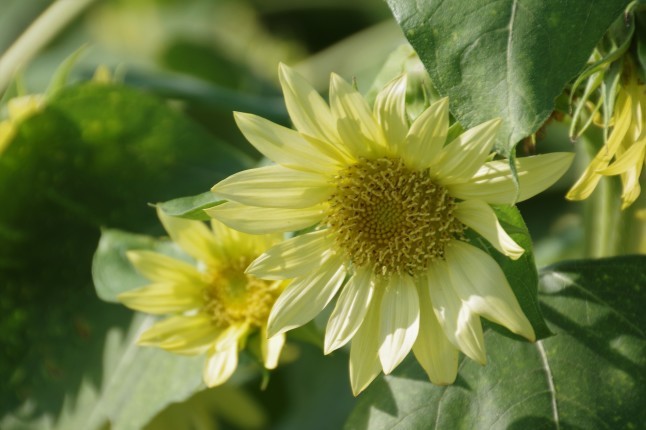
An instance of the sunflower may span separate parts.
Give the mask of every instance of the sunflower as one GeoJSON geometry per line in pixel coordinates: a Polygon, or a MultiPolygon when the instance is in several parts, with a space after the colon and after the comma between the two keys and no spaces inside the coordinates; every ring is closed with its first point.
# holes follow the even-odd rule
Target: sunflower
{"type": "Polygon", "coordinates": [[[534,330],[522,311],[502,271],[493,258],[464,239],[468,228],[478,233],[506,256],[517,260],[525,251],[503,230],[490,204],[507,205],[529,198],[553,184],[571,164],[572,154],[556,153],[518,159],[516,168],[521,189],[516,187],[507,161],[491,161],[490,153],[500,122],[497,118],[474,127],[445,145],[449,123],[448,99],[437,100],[410,123],[405,106],[407,79],[405,73],[390,82],[378,93],[373,109],[348,82],[333,73],[331,77],[329,105],[303,78],[282,64],[279,73],[288,111],[296,130],[291,130],[251,114],[235,113],[236,122],[244,135],[264,155],[278,164],[239,172],[216,184],[212,190],[230,201],[207,212],[232,228],[254,234],[297,230],[315,226],[311,231],[276,244],[252,263],[246,272],[268,280],[294,279],[277,300],[269,316],[268,333],[271,337],[309,322],[339,294],[326,327],[324,349],[327,354],[352,340],[350,352],[350,381],[356,396],[382,371],[388,375],[412,350],[433,383],[449,384],[456,380],[458,351],[483,364],[486,359],[480,315],[528,339],[535,340],[534,330]]]}
{"type": "Polygon", "coordinates": [[[285,281],[266,281],[244,273],[247,266],[268,247],[278,242],[282,235],[252,236],[232,230],[213,219],[210,231],[203,222],[170,217],[158,208],[158,216],[173,241],[194,260],[194,264],[152,251],[144,250],[128,251],[127,256],[137,271],[150,280],[152,284],[120,294],[117,299],[129,308],[151,314],[171,314],[168,318],[156,323],[139,337],[138,344],[158,347],[174,353],[190,355],[207,354],[202,378],[208,387],[224,384],[237,368],[239,350],[245,347],[248,338],[256,332],[264,365],[268,369],[275,368],[285,340],[284,333],[267,337],[267,320],[271,307],[284,288],[285,281]]]}

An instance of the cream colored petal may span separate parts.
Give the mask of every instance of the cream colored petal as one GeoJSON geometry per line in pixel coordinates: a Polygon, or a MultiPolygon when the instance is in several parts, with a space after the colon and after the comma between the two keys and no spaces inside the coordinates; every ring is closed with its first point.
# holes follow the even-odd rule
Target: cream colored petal
{"type": "Polygon", "coordinates": [[[628,97],[624,91],[620,91],[617,96],[617,100],[615,106],[615,116],[616,120],[612,131],[608,139],[607,144],[602,147],[587,167],[583,174],[566,195],[566,198],[570,200],[583,200],[590,196],[590,195],[596,187],[601,177],[598,171],[606,168],[614,156],[629,129],[631,122],[632,100],[628,97]]]}
{"type": "Polygon", "coordinates": [[[382,133],[367,103],[361,94],[338,75],[332,73],[330,85],[330,104],[333,115],[336,119],[337,130],[343,142],[355,157],[373,155],[386,155],[386,149],[383,144],[384,140],[382,133]]]}
{"type": "Polygon", "coordinates": [[[199,221],[190,220],[166,215],[162,209],[158,206],[157,214],[165,229],[173,241],[179,245],[183,250],[196,259],[210,265],[217,264],[219,252],[219,245],[215,242],[214,237],[205,224],[199,221]]]}
{"type": "Polygon", "coordinates": [[[428,290],[429,286],[426,276],[417,284],[420,304],[420,327],[418,336],[412,349],[418,361],[427,374],[432,383],[439,385],[450,385],[456,380],[458,365],[458,349],[452,345],[444,333],[435,315],[428,290]]]}
{"type": "Polygon", "coordinates": [[[246,272],[259,278],[276,280],[303,277],[311,273],[320,267],[325,258],[330,254],[333,243],[327,230],[319,230],[286,240],[274,246],[261,255],[247,268],[246,272]]]}
{"type": "Polygon", "coordinates": [[[224,383],[233,375],[238,363],[238,356],[237,345],[232,345],[227,349],[220,351],[211,350],[208,355],[204,366],[203,375],[203,380],[208,387],[214,387],[224,383]]]}
{"type": "Polygon", "coordinates": [[[314,206],[327,200],[335,189],[328,179],[320,174],[289,169],[276,165],[272,165],[243,171],[228,177],[214,186],[211,190],[223,198],[247,205],[274,208],[289,208],[296,209],[314,206]]]}
{"type": "Polygon", "coordinates": [[[308,208],[299,209],[267,208],[249,206],[234,202],[227,202],[223,204],[204,210],[208,215],[220,221],[229,227],[250,234],[255,234],[296,231],[319,223],[326,214],[326,205],[319,205],[308,208]]]}
{"type": "Polygon", "coordinates": [[[524,253],[524,249],[513,240],[505,231],[500,224],[492,208],[486,203],[480,200],[467,200],[457,204],[454,215],[461,222],[481,235],[495,247],[499,251],[505,255],[515,260],[519,258],[524,253]]]}
{"type": "Polygon", "coordinates": [[[379,320],[381,304],[382,289],[376,288],[371,306],[370,306],[361,326],[353,338],[351,344],[349,366],[350,380],[353,393],[357,397],[375,378],[381,372],[381,364],[378,358],[380,321],[379,320]]]}
{"type": "Polygon", "coordinates": [[[431,174],[442,182],[455,182],[455,180],[466,180],[472,177],[482,166],[488,157],[495,142],[495,138],[500,127],[501,119],[493,119],[470,129],[466,131],[444,147],[441,150],[431,167],[431,174]]]}
{"type": "Polygon", "coordinates": [[[308,82],[291,68],[281,63],[279,67],[279,76],[284,95],[286,106],[290,116],[294,125],[300,132],[314,137],[323,141],[338,144],[340,140],[336,131],[336,122],[332,115],[328,106],[321,96],[316,92],[308,82]]]}
{"type": "Polygon", "coordinates": [[[520,188],[518,199],[516,200],[517,192],[507,160],[497,161],[491,161],[484,164],[472,178],[466,181],[453,183],[445,185],[451,195],[463,200],[481,200],[491,204],[513,204],[530,198],[546,189],[555,183],[569,168],[573,158],[574,153],[552,153],[548,154],[519,158],[516,163],[520,188]]]}
{"type": "Polygon", "coordinates": [[[622,210],[627,208],[639,197],[641,190],[639,179],[643,165],[641,163],[636,166],[628,170],[620,175],[623,190],[622,193],[622,210]]]}
{"type": "Polygon", "coordinates": [[[170,283],[187,284],[187,286],[202,287],[204,283],[202,276],[195,266],[188,263],[156,252],[144,250],[133,250],[126,253],[128,258],[138,272],[152,281],[170,283]]]}
{"type": "Polygon", "coordinates": [[[460,299],[454,289],[449,273],[449,269],[445,261],[435,261],[429,268],[427,273],[430,298],[438,321],[448,340],[470,358],[484,365],[486,361],[486,354],[482,329],[479,317],[464,303],[460,299]]]}
{"type": "Polygon", "coordinates": [[[357,331],[361,325],[370,305],[374,289],[374,283],[371,279],[371,271],[366,269],[358,269],[343,288],[340,294],[335,307],[328,321],[325,336],[324,349],[324,353],[327,354],[341,347],[347,343],[357,331]]]}
{"type": "Polygon", "coordinates": [[[410,351],[417,337],[419,328],[419,301],[417,291],[412,278],[407,275],[393,275],[387,284],[382,298],[379,337],[380,341],[379,356],[384,373],[389,374],[406,356],[410,351]]]}
{"type": "Polygon", "coordinates": [[[403,152],[400,148],[405,139],[409,129],[407,117],[406,116],[405,103],[407,84],[407,74],[402,74],[388,83],[378,94],[375,101],[374,110],[374,114],[386,140],[388,148],[393,151],[395,155],[399,154],[403,152]]]}
{"type": "Polygon", "coordinates": [[[341,258],[331,255],[323,261],[320,267],[313,268],[313,272],[308,276],[296,279],[286,288],[276,301],[270,313],[267,327],[269,338],[307,323],[323,310],[336,294],[344,279],[346,271],[341,258]]]}
{"type": "Polygon", "coordinates": [[[331,174],[339,168],[339,163],[335,160],[330,158],[324,153],[318,150],[317,146],[312,144],[297,132],[255,115],[237,112],[234,115],[237,124],[241,131],[250,143],[267,158],[283,166],[298,170],[328,173],[331,174]]]}
{"type": "Polygon", "coordinates": [[[187,310],[199,308],[203,305],[203,292],[202,288],[197,288],[191,285],[171,283],[157,283],[119,294],[116,298],[128,308],[151,314],[163,314],[187,311],[187,310]]]}
{"type": "Polygon", "coordinates": [[[418,116],[411,126],[406,139],[405,151],[400,154],[409,165],[416,169],[421,169],[428,168],[440,152],[446,140],[449,126],[449,119],[448,98],[443,98],[434,103],[418,116]]]}
{"type": "Polygon", "coordinates": [[[215,340],[213,344],[213,349],[216,351],[221,351],[229,349],[233,345],[238,345],[241,339],[245,337],[248,333],[249,329],[248,323],[244,323],[238,324],[231,325],[225,329],[221,331],[215,340]]]}
{"type": "Polygon", "coordinates": [[[273,369],[277,367],[280,355],[285,342],[286,337],[284,333],[268,338],[266,328],[265,326],[261,331],[261,350],[265,369],[273,369]]]}
{"type": "Polygon", "coordinates": [[[511,331],[532,341],[536,340],[533,328],[521,309],[515,296],[503,272],[494,259],[485,252],[467,243],[455,240],[450,243],[446,250],[446,258],[453,287],[460,299],[475,312],[490,320],[506,327],[511,331]]]}

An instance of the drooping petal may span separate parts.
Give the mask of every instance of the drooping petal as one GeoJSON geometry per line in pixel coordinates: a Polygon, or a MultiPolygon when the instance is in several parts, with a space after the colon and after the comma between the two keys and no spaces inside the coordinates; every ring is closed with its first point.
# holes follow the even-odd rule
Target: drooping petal
{"type": "Polygon", "coordinates": [[[407,74],[402,74],[388,83],[378,94],[375,101],[374,110],[374,114],[386,140],[389,148],[392,148],[397,155],[402,151],[399,148],[403,143],[408,132],[408,121],[406,116],[405,105],[407,82],[407,74]]]}
{"type": "Polygon", "coordinates": [[[338,75],[332,73],[330,85],[330,104],[333,115],[336,119],[337,129],[344,145],[348,147],[352,155],[356,157],[376,154],[385,155],[384,137],[366,101],[360,93],[338,75]]]}
{"type": "Polygon", "coordinates": [[[209,387],[214,387],[223,384],[232,376],[237,366],[238,360],[238,356],[237,345],[233,344],[227,349],[220,351],[211,350],[207,356],[203,372],[203,377],[205,384],[209,387]]]}
{"type": "Polygon", "coordinates": [[[203,290],[192,285],[172,283],[157,283],[118,294],[117,299],[126,306],[132,309],[151,314],[162,314],[180,312],[198,308],[203,304],[203,290]]]}
{"type": "Polygon", "coordinates": [[[179,218],[166,215],[162,209],[158,206],[157,213],[159,218],[171,239],[190,255],[196,259],[209,265],[213,265],[217,264],[219,252],[219,247],[211,233],[204,223],[197,221],[179,218]]]}
{"type": "Polygon", "coordinates": [[[641,190],[639,178],[643,167],[643,162],[637,165],[620,174],[623,189],[621,197],[622,199],[622,210],[630,206],[639,197],[641,190]]]}
{"type": "Polygon", "coordinates": [[[314,225],[321,221],[325,215],[325,205],[318,205],[308,208],[299,209],[269,208],[250,206],[234,202],[227,202],[205,210],[208,215],[220,221],[229,227],[250,234],[256,234],[295,231],[314,225]]]}
{"type": "Polygon", "coordinates": [[[326,257],[331,251],[332,241],[327,230],[320,230],[291,238],[279,243],[262,254],[247,268],[246,272],[259,278],[275,280],[303,277],[319,268],[326,257]]]}
{"type": "Polygon", "coordinates": [[[267,338],[267,332],[266,327],[263,327],[261,331],[261,350],[263,359],[264,367],[268,369],[273,369],[277,367],[279,358],[283,347],[285,343],[286,335],[282,333],[272,337],[267,338]]]}
{"type": "Polygon", "coordinates": [[[418,169],[428,168],[440,152],[445,142],[447,136],[449,124],[449,119],[448,98],[443,98],[434,103],[418,116],[411,126],[406,139],[405,149],[399,155],[412,167],[418,169]]]}
{"type": "Polygon", "coordinates": [[[625,172],[632,167],[636,166],[638,164],[643,164],[644,160],[644,152],[646,149],[646,138],[632,144],[624,153],[617,157],[610,165],[596,172],[602,175],[617,175],[625,172]]]}
{"type": "Polygon", "coordinates": [[[417,285],[420,304],[420,327],[418,336],[412,348],[416,358],[433,383],[439,385],[448,385],[453,383],[457,375],[458,361],[458,349],[452,345],[444,333],[436,317],[431,301],[428,289],[428,282],[425,275],[417,285]]]}
{"type": "Polygon", "coordinates": [[[150,280],[163,283],[172,283],[183,284],[197,288],[203,286],[204,282],[201,274],[196,267],[188,263],[156,252],[144,250],[133,250],[126,253],[129,260],[138,272],[150,280]]]}
{"type": "Polygon", "coordinates": [[[345,277],[346,269],[343,264],[343,260],[335,255],[331,254],[322,262],[320,267],[316,268],[309,276],[298,278],[289,285],[277,299],[270,313],[268,323],[268,335],[271,337],[302,325],[308,322],[324,309],[338,291],[345,277]]]}
{"type": "Polygon", "coordinates": [[[443,183],[455,182],[457,180],[466,180],[470,178],[480,169],[490,153],[495,141],[495,137],[499,129],[501,123],[501,119],[494,119],[467,130],[451,142],[441,149],[431,169],[431,174],[443,183]]]}
{"type": "Polygon", "coordinates": [[[447,245],[446,258],[453,287],[460,299],[472,310],[490,320],[506,327],[511,331],[532,341],[536,340],[533,328],[521,309],[515,296],[502,270],[493,258],[483,251],[467,243],[456,240],[447,245]]]}
{"type": "Polygon", "coordinates": [[[484,365],[486,361],[486,357],[484,341],[480,319],[466,304],[461,301],[454,289],[449,273],[449,269],[445,261],[435,261],[430,265],[427,273],[429,293],[436,317],[442,329],[448,340],[470,358],[484,365]]]}
{"type": "Polygon", "coordinates": [[[281,165],[292,169],[326,173],[332,174],[339,166],[338,161],[330,158],[309,141],[305,139],[297,132],[255,115],[237,112],[234,115],[238,127],[250,143],[267,158],[281,165]]]}
{"type": "Polygon", "coordinates": [[[293,170],[281,166],[273,165],[239,172],[221,181],[213,187],[212,191],[226,199],[247,205],[274,208],[288,208],[297,209],[311,207],[327,200],[334,189],[326,177],[316,173],[293,170]]]}
{"type": "Polygon", "coordinates": [[[238,345],[241,339],[245,337],[248,333],[249,329],[249,323],[239,323],[237,324],[233,324],[221,331],[215,340],[213,344],[213,349],[216,351],[221,351],[229,349],[233,345],[238,345]]]}
{"type": "Polygon", "coordinates": [[[354,335],[361,325],[370,305],[374,289],[374,283],[371,279],[371,271],[366,269],[358,269],[343,288],[340,294],[335,307],[328,321],[325,336],[324,349],[324,353],[327,354],[345,345],[354,335]]]}
{"type": "Polygon", "coordinates": [[[518,158],[516,164],[520,188],[517,201],[516,198],[517,190],[512,178],[511,171],[507,160],[499,161],[491,161],[484,164],[472,178],[463,182],[444,184],[452,196],[464,200],[481,200],[491,204],[512,204],[528,199],[546,189],[556,182],[570,166],[574,153],[551,153],[547,154],[518,158]]]}
{"type": "Polygon", "coordinates": [[[379,320],[381,305],[382,288],[376,288],[371,306],[370,306],[361,326],[354,336],[351,343],[349,367],[350,379],[353,394],[356,396],[370,384],[381,371],[381,364],[378,358],[379,340],[380,321],[379,320]]]}
{"type": "Polygon", "coordinates": [[[412,278],[407,275],[394,275],[387,283],[382,300],[381,309],[379,339],[380,339],[379,356],[384,373],[389,374],[406,356],[410,351],[417,337],[419,328],[419,301],[417,291],[412,278]]]}
{"type": "Polygon", "coordinates": [[[480,200],[467,200],[457,204],[454,214],[461,222],[481,235],[495,247],[499,251],[505,255],[515,260],[519,258],[524,253],[524,249],[513,240],[505,231],[500,224],[492,208],[486,203],[480,200]]]}
{"type": "Polygon", "coordinates": [[[631,121],[631,114],[633,107],[632,99],[624,91],[620,91],[617,96],[617,100],[615,105],[616,119],[613,129],[608,139],[607,144],[602,147],[587,167],[583,174],[566,195],[566,198],[570,200],[583,200],[590,196],[601,178],[601,176],[598,171],[606,168],[611,160],[614,156],[629,129],[631,121]]]}

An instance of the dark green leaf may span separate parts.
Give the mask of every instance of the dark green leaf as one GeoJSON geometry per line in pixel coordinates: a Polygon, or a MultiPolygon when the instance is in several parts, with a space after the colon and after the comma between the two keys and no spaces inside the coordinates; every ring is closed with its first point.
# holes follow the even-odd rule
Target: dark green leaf
{"type": "Polygon", "coordinates": [[[563,90],[565,86],[584,66],[597,42],[628,4],[629,0],[610,0],[599,2],[580,0],[565,2],[558,0],[503,0],[494,2],[487,0],[421,1],[411,0],[387,0],[395,18],[425,65],[439,94],[450,96],[451,111],[467,129],[492,118],[499,117],[503,119],[497,150],[508,156],[516,143],[537,130],[552,113],[555,99],[563,90]]]}
{"type": "Polygon", "coordinates": [[[215,206],[224,202],[222,198],[215,194],[209,191],[193,196],[182,197],[158,204],[159,207],[166,213],[172,216],[205,221],[211,219],[204,211],[204,210],[215,206]]]}
{"type": "Polygon", "coordinates": [[[390,429],[397,428],[472,429],[639,429],[646,420],[646,325],[646,318],[643,308],[646,301],[646,255],[557,264],[541,271],[541,302],[547,319],[556,335],[532,344],[513,341],[490,330],[485,333],[489,362],[484,368],[462,357],[457,383],[451,386],[441,387],[432,385],[414,360],[408,360],[392,375],[376,381],[359,400],[358,404],[346,425],[348,429],[390,429]]]}

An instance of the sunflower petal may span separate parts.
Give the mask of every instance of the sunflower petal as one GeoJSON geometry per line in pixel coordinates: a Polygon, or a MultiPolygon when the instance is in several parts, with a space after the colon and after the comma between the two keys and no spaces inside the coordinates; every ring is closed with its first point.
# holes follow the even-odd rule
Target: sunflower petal
{"type": "Polygon", "coordinates": [[[328,230],[320,230],[291,238],[279,243],[261,255],[247,268],[246,272],[259,278],[275,280],[303,277],[311,273],[319,267],[330,252],[331,242],[328,230]]]}
{"type": "Polygon", "coordinates": [[[185,284],[193,287],[203,286],[204,282],[200,273],[196,267],[188,263],[156,252],[144,250],[133,250],[126,253],[129,260],[140,274],[152,281],[167,283],[185,284]]]}
{"type": "Polygon", "coordinates": [[[298,170],[331,173],[338,168],[338,163],[334,160],[327,157],[327,155],[318,150],[317,146],[312,144],[295,131],[274,123],[261,117],[251,114],[236,112],[234,116],[239,129],[251,144],[267,158],[283,166],[298,170]]]}
{"type": "Polygon", "coordinates": [[[281,166],[273,165],[242,171],[228,177],[214,186],[211,190],[223,198],[247,205],[274,208],[288,208],[297,209],[311,207],[327,200],[334,188],[325,177],[319,174],[288,169],[281,166]]]}
{"type": "Polygon", "coordinates": [[[322,220],[325,215],[325,205],[319,205],[301,209],[267,208],[249,206],[234,202],[227,202],[205,210],[208,215],[220,221],[229,227],[250,234],[257,234],[296,231],[316,224],[322,220]]]}
{"type": "Polygon", "coordinates": [[[379,337],[380,341],[379,356],[384,373],[389,374],[406,356],[410,351],[417,337],[419,328],[419,301],[417,291],[411,277],[406,275],[392,277],[387,284],[382,299],[379,337]]]}
{"type": "Polygon", "coordinates": [[[224,383],[233,375],[238,363],[238,356],[237,345],[233,344],[227,349],[220,351],[211,350],[208,355],[204,366],[203,377],[205,384],[209,387],[214,387],[224,383]]]}
{"type": "Polygon", "coordinates": [[[325,336],[324,349],[324,353],[327,354],[345,345],[354,335],[361,325],[370,305],[374,289],[374,283],[371,279],[371,270],[358,269],[343,288],[340,294],[335,307],[328,321],[325,336]]]}
{"type": "Polygon", "coordinates": [[[473,177],[465,181],[444,184],[452,196],[464,200],[481,200],[491,204],[513,204],[530,198],[548,188],[560,178],[570,166],[574,153],[551,153],[537,156],[524,157],[517,159],[516,164],[520,188],[517,201],[516,199],[517,191],[512,176],[508,161],[491,161],[484,164],[473,177]]]}
{"type": "Polygon", "coordinates": [[[264,326],[261,331],[261,350],[263,359],[264,367],[268,369],[273,369],[277,367],[280,355],[285,342],[286,337],[284,333],[282,333],[272,337],[267,338],[267,330],[264,326]]]}
{"type": "Polygon", "coordinates": [[[289,114],[296,129],[305,134],[310,135],[320,140],[335,143],[339,142],[335,121],[326,102],[323,99],[305,79],[289,67],[281,63],[279,67],[279,78],[285,99],[285,103],[289,114]]]}
{"type": "Polygon", "coordinates": [[[431,301],[438,321],[448,340],[470,358],[484,365],[486,361],[485,347],[481,324],[478,316],[464,303],[460,299],[454,290],[454,286],[449,275],[449,269],[445,261],[435,261],[429,268],[427,273],[428,279],[428,285],[431,301]]]}
{"type": "Polygon", "coordinates": [[[119,294],[117,298],[119,301],[129,308],[151,314],[165,314],[185,311],[198,308],[203,304],[202,289],[191,285],[172,283],[156,283],[119,294]]]}
{"type": "Polygon", "coordinates": [[[501,269],[493,258],[480,249],[466,243],[455,240],[450,243],[446,251],[446,260],[450,267],[450,274],[453,286],[458,296],[472,310],[490,320],[506,327],[511,331],[532,341],[536,340],[533,328],[521,309],[516,298],[501,269]]]}
{"type": "Polygon", "coordinates": [[[338,291],[345,277],[346,270],[341,259],[334,255],[329,255],[325,261],[312,273],[308,276],[294,280],[277,299],[270,313],[268,323],[268,335],[271,337],[302,325],[308,322],[324,309],[338,291]]]}
{"type": "Polygon", "coordinates": [[[494,119],[467,130],[443,148],[436,159],[431,171],[441,182],[468,179],[474,175],[487,159],[495,142],[495,137],[500,127],[501,119],[494,119]]]}
{"type": "Polygon", "coordinates": [[[405,109],[405,103],[407,84],[407,74],[402,74],[388,83],[378,94],[375,101],[374,110],[374,115],[382,128],[383,134],[390,148],[395,149],[396,154],[402,152],[398,148],[402,145],[408,132],[408,122],[405,109]]]}
{"type": "Polygon", "coordinates": [[[157,212],[159,218],[171,239],[190,255],[199,261],[211,265],[217,264],[218,258],[220,251],[218,244],[215,242],[214,237],[205,224],[199,221],[184,219],[167,215],[159,206],[157,212]]]}
{"type": "Polygon", "coordinates": [[[370,384],[381,371],[381,364],[378,358],[379,338],[375,334],[379,332],[380,326],[379,320],[381,304],[382,291],[376,288],[372,305],[370,306],[362,324],[353,338],[351,344],[349,366],[350,380],[353,393],[356,396],[370,384]]]}
{"type": "Polygon", "coordinates": [[[500,224],[493,209],[486,203],[480,200],[467,200],[457,204],[454,215],[461,222],[481,235],[495,247],[499,251],[505,255],[515,260],[519,258],[524,253],[524,249],[513,240],[505,231],[500,224]]]}
{"type": "Polygon", "coordinates": [[[418,289],[420,305],[420,328],[418,336],[412,349],[418,361],[433,383],[439,385],[447,385],[452,384],[455,380],[457,375],[458,361],[458,349],[452,345],[444,333],[435,315],[428,290],[428,281],[424,277],[418,285],[418,289]]]}
{"type": "Polygon", "coordinates": [[[449,124],[449,119],[448,98],[443,98],[434,103],[418,116],[411,126],[406,139],[405,149],[400,154],[407,162],[411,166],[417,169],[421,169],[428,168],[433,162],[442,149],[447,136],[449,124]]]}

